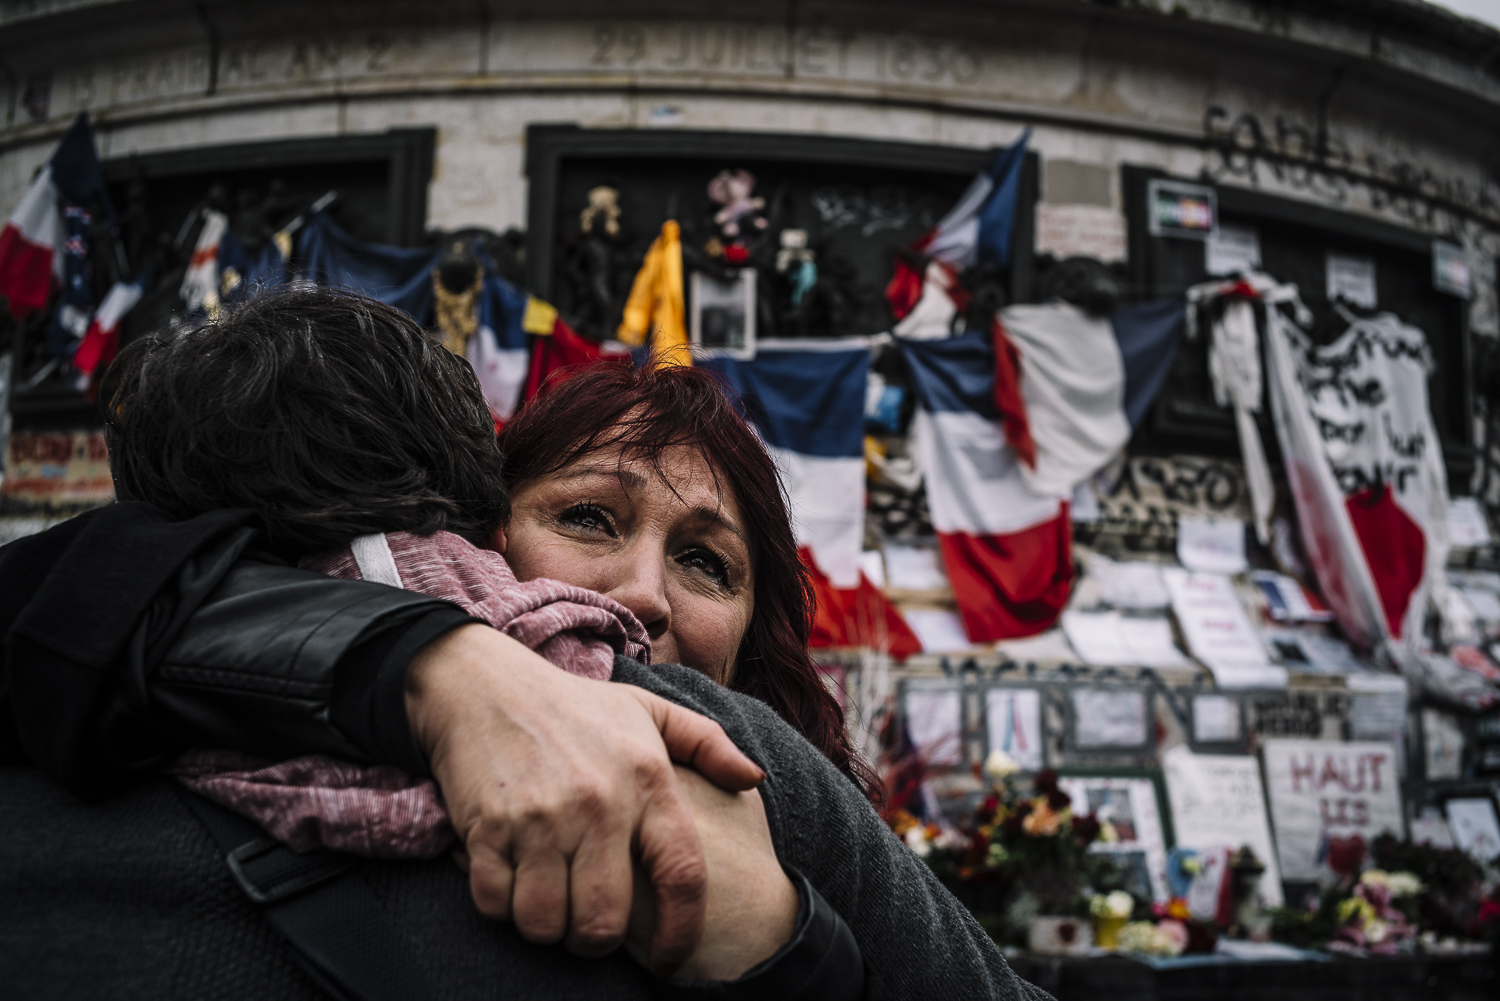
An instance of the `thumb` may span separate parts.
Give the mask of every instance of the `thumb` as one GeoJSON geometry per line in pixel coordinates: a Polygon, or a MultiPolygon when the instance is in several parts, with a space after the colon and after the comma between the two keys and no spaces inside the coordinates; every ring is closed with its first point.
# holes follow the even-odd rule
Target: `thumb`
{"type": "Polygon", "coordinates": [[[744,791],[758,787],[765,777],[765,772],[733,744],[717,722],[634,686],[626,687],[651,715],[658,728],[669,756],[677,763],[693,768],[718,787],[730,792],[744,791]]]}

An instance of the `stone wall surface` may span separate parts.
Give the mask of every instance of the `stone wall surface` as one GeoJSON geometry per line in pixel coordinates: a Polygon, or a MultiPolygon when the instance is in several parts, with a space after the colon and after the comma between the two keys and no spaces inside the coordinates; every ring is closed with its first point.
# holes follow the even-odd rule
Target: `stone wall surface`
{"type": "MultiPolygon", "coordinates": [[[[254,140],[376,132],[399,126],[432,125],[439,131],[428,221],[433,227],[525,225],[524,135],[532,122],[574,122],[586,127],[695,128],[841,135],[976,147],[1010,142],[1027,123],[1044,158],[1106,169],[1109,203],[1119,211],[1118,166],[1144,164],[1369,214],[1469,244],[1485,277],[1500,246],[1500,190],[1493,181],[1500,113],[1500,35],[1412,0],[1288,4],[1225,0],[1082,2],[776,2],[714,12],[708,5],[666,0],[467,2],[188,3],[183,0],[17,0],[0,4],[0,205],[8,211],[75,113],[90,111],[105,158],[254,140]]],[[[1497,326],[1493,289],[1486,284],[1474,305],[1474,329],[1493,334],[1497,326]]]]}

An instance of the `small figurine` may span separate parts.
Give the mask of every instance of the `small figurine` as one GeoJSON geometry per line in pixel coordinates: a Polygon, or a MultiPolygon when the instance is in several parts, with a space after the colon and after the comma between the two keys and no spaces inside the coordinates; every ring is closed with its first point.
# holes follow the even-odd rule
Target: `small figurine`
{"type": "Polygon", "coordinates": [[[582,233],[587,234],[594,232],[595,221],[602,217],[603,230],[608,237],[613,238],[620,236],[620,222],[619,191],[611,187],[601,185],[590,189],[587,194],[588,204],[580,213],[580,228],[582,233]]]}
{"type": "Polygon", "coordinates": [[[769,222],[763,214],[765,198],[750,196],[757,182],[754,175],[744,169],[734,171],[723,170],[710,181],[707,190],[710,199],[723,206],[712,218],[719,227],[721,236],[728,242],[738,241],[742,234],[742,222],[757,230],[764,230],[769,222]]]}
{"type": "Polygon", "coordinates": [[[781,247],[776,256],[775,269],[778,273],[785,276],[790,286],[790,301],[793,308],[799,307],[808,291],[815,285],[818,276],[814,252],[808,248],[808,232],[803,229],[785,229],[780,234],[781,247]]]}

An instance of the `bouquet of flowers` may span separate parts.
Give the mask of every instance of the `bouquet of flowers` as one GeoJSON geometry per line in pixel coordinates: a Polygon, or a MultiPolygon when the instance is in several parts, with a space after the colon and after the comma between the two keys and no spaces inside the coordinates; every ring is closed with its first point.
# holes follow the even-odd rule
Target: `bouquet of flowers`
{"type": "MultiPolygon", "coordinates": [[[[1032,917],[1043,914],[1087,917],[1094,889],[1108,891],[1121,882],[1112,861],[1101,855],[1087,853],[1088,846],[1101,836],[1101,824],[1094,815],[1076,816],[1054,770],[1042,771],[1026,787],[1017,779],[1021,768],[1010,757],[999,751],[992,753],[981,770],[989,782],[989,792],[963,830],[935,819],[924,824],[904,809],[895,811],[886,819],[893,829],[974,912],[985,927],[999,939],[1021,940],[1032,917]]],[[[1134,898],[1122,893],[1131,906],[1126,917],[1137,907],[1134,898]]]]}
{"type": "Polygon", "coordinates": [[[1390,955],[1413,950],[1417,930],[1410,920],[1417,896],[1424,888],[1420,880],[1409,872],[1388,873],[1378,869],[1370,869],[1363,873],[1348,895],[1335,904],[1336,930],[1327,947],[1331,950],[1363,955],[1367,953],[1390,955]]]}

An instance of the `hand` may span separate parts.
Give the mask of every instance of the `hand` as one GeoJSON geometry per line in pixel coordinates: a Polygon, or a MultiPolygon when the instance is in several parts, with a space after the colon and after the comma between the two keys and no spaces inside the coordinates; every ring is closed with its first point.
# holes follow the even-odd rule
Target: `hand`
{"type": "MultiPolygon", "coordinates": [[[[674,769],[693,815],[708,871],[707,914],[703,936],[697,949],[677,969],[674,980],[734,980],[775,953],[793,934],[799,906],[798,894],[775,855],[760,793],[754,790],[732,794],[716,788],[689,768],[674,769]]],[[[626,946],[636,959],[646,964],[646,951],[654,925],[655,911],[650,884],[639,874],[626,946]]]]}
{"type": "Polygon", "coordinates": [[[623,941],[631,907],[634,855],[651,882],[659,915],[649,951],[652,970],[671,968],[694,951],[704,924],[707,875],[693,820],[672,770],[672,759],[689,765],[730,791],[754,788],[765,774],[730,742],[718,724],[635,687],[583,679],[565,673],[514,640],[486,626],[472,624],[455,629],[422,650],[407,669],[407,706],[414,737],[427,755],[460,840],[469,855],[471,892],[481,913],[512,920],[527,940],[550,944],[566,938],[568,950],[585,957],[607,954],[623,941]]]}

